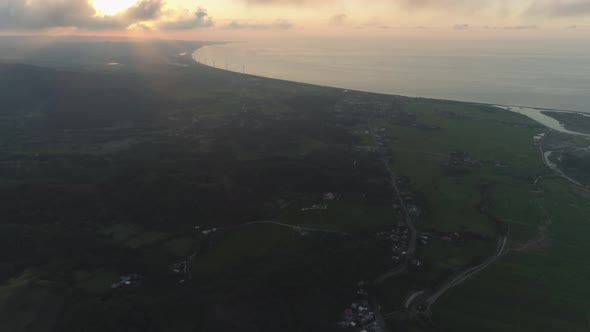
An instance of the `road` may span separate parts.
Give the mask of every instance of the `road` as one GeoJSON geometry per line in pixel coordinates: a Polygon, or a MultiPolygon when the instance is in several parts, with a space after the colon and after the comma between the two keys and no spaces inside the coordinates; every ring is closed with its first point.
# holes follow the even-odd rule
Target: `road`
{"type": "MultiPolygon", "coordinates": [[[[401,191],[397,184],[397,176],[391,167],[385,155],[380,151],[382,161],[388,173],[392,187],[394,189],[396,198],[402,210],[404,222],[409,230],[409,237],[407,253],[402,263],[379,276],[374,283],[379,284],[396,275],[406,271],[410,261],[413,259],[416,249],[417,233],[414,221],[401,194],[401,191]]],[[[373,331],[388,332],[389,329],[383,317],[380,306],[373,298],[373,307],[376,314],[376,319],[374,323],[373,331]]],[[[379,145],[373,128],[369,123],[368,125],[369,131],[375,146],[379,149],[379,145]]],[[[394,225],[397,225],[397,218],[395,218],[394,225]]]]}
{"type": "MultiPolygon", "coordinates": [[[[402,263],[398,266],[391,269],[378,277],[374,282],[378,284],[382,283],[389,278],[406,271],[409,263],[414,257],[416,249],[417,233],[414,221],[401,194],[401,191],[397,184],[397,176],[391,167],[385,155],[381,154],[381,159],[387,171],[398,202],[402,209],[404,222],[409,229],[409,238],[408,247],[406,251],[407,253],[402,263]]],[[[369,131],[376,147],[379,148],[379,146],[374,130],[370,124],[368,124],[369,131]]]]}
{"type": "Polygon", "coordinates": [[[585,187],[584,185],[568,176],[562,171],[561,171],[555,163],[551,162],[549,158],[553,152],[554,151],[544,151],[541,145],[540,147],[540,151],[542,155],[543,159],[543,160],[547,167],[548,167],[555,172],[561,177],[572,183],[581,187],[585,187]]]}
{"type": "Polygon", "coordinates": [[[412,303],[417,297],[422,296],[425,292],[423,289],[422,291],[418,291],[410,295],[406,301],[405,306],[407,308],[409,308],[412,303]]]}
{"type": "Polygon", "coordinates": [[[384,319],[380,308],[376,308],[375,311],[376,318],[375,323],[375,328],[372,330],[375,332],[388,332],[390,331],[384,319]]]}
{"type": "Polygon", "coordinates": [[[261,224],[271,224],[275,225],[289,228],[295,231],[299,231],[318,232],[336,234],[344,235],[348,235],[347,233],[339,231],[334,230],[330,230],[320,229],[309,227],[294,225],[287,224],[275,221],[253,221],[255,222],[250,222],[240,225],[242,226],[246,225],[261,224]]]}
{"type": "MultiPolygon", "coordinates": [[[[500,259],[508,250],[509,237],[506,233],[499,237],[495,253],[479,265],[465,269],[457,274],[451,279],[436,289],[432,290],[421,290],[413,293],[406,299],[405,306],[412,316],[421,312],[429,314],[434,303],[451,289],[462,284],[500,259]]],[[[391,167],[384,157],[383,161],[391,179],[392,184],[398,198],[400,206],[402,207],[405,221],[411,232],[410,245],[407,258],[402,265],[385,273],[378,278],[374,283],[381,283],[391,277],[403,272],[407,269],[408,263],[415,254],[416,240],[416,231],[414,222],[401,195],[400,191],[397,185],[397,178],[391,167]]],[[[544,151],[542,145],[543,142],[539,142],[539,150],[545,164],[561,176],[573,183],[583,187],[580,183],[570,178],[557,168],[548,158],[550,154],[544,151]]],[[[378,146],[376,138],[372,127],[369,126],[371,134],[376,146],[378,146]]],[[[375,323],[381,325],[379,321],[375,323]]]]}
{"type": "Polygon", "coordinates": [[[417,311],[418,307],[423,307],[419,310],[424,312],[429,313],[432,305],[443,295],[450,289],[463,283],[495,262],[503,256],[507,252],[508,246],[508,235],[502,235],[498,240],[496,251],[493,256],[489,258],[477,266],[469,268],[457,274],[450,280],[433,292],[421,291],[421,294],[413,293],[406,303],[406,306],[413,311],[417,311]]]}
{"type": "Polygon", "coordinates": [[[269,224],[288,228],[294,231],[299,233],[306,232],[312,232],[323,233],[334,234],[342,236],[350,236],[348,233],[340,231],[334,230],[330,230],[308,227],[296,225],[287,224],[275,221],[253,221],[242,224],[233,226],[223,227],[217,227],[212,229],[201,231],[205,234],[209,234],[221,231],[226,231],[252,225],[261,224],[269,224]]]}

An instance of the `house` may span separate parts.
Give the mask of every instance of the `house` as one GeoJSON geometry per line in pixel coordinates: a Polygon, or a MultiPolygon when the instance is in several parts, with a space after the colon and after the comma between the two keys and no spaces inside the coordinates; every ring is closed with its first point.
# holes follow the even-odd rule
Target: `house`
{"type": "Polygon", "coordinates": [[[343,314],[343,317],[345,321],[352,322],[354,318],[354,312],[351,308],[346,308],[343,314]]]}
{"type": "Polygon", "coordinates": [[[211,229],[202,231],[202,234],[207,235],[208,235],[217,231],[217,228],[213,228],[211,229]]]}
{"type": "Polygon", "coordinates": [[[112,284],[111,288],[116,289],[127,286],[136,286],[141,284],[143,280],[143,276],[136,274],[131,274],[133,275],[128,275],[120,277],[120,281],[117,283],[112,284]]]}
{"type": "Polygon", "coordinates": [[[334,200],[336,199],[336,195],[334,193],[328,192],[330,193],[325,193],[323,196],[323,200],[330,201],[334,200]]]}

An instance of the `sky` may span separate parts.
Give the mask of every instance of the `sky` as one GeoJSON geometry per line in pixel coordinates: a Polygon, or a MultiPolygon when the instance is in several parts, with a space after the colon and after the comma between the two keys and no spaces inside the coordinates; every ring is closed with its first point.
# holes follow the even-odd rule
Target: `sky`
{"type": "Polygon", "coordinates": [[[590,35],[590,0],[197,0],[0,0],[0,34],[55,34],[120,35],[193,39],[218,39],[279,38],[315,36],[342,37],[356,36],[365,37],[397,36],[424,37],[440,36],[462,38],[510,38],[515,37],[538,38],[583,38],[590,35]]]}

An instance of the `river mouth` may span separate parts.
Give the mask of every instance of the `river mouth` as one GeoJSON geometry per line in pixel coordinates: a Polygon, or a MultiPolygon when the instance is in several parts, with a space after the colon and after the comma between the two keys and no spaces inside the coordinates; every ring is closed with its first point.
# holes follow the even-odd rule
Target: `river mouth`
{"type": "MultiPolygon", "coordinates": [[[[545,126],[556,131],[567,134],[588,137],[590,137],[590,135],[583,133],[567,129],[563,124],[554,118],[547,115],[543,113],[545,110],[533,108],[517,106],[510,106],[494,105],[495,107],[513,112],[524,115],[545,126]]],[[[587,117],[587,114],[576,112],[565,111],[557,110],[551,110],[552,112],[573,113],[581,114],[587,117]]]]}

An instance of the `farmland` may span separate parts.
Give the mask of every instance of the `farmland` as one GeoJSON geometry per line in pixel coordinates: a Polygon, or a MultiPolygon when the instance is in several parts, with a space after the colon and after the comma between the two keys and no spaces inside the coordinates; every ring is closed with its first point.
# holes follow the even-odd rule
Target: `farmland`
{"type": "MultiPolygon", "coordinates": [[[[349,306],[360,284],[365,287],[390,327],[411,331],[510,331],[587,330],[590,287],[586,281],[590,275],[585,259],[590,194],[547,168],[538,150],[568,142],[574,145],[586,142],[556,134],[523,116],[486,105],[372,94],[260,78],[217,70],[193,63],[189,56],[174,59],[186,67],[161,64],[112,68],[59,69],[15,64],[0,64],[0,95],[5,102],[0,111],[0,191],[3,204],[0,226],[0,297],[1,329],[20,331],[338,331],[343,310],[349,306]],[[411,312],[405,306],[409,295],[416,291],[433,292],[460,273],[489,259],[503,235],[509,239],[508,251],[472,278],[451,289],[433,304],[429,313],[411,312]],[[416,227],[417,248],[411,248],[411,225],[416,227]],[[541,143],[532,139],[542,132],[549,136],[541,143]]],[[[567,171],[584,179],[580,164],[570,163],[567,171]]]]}

